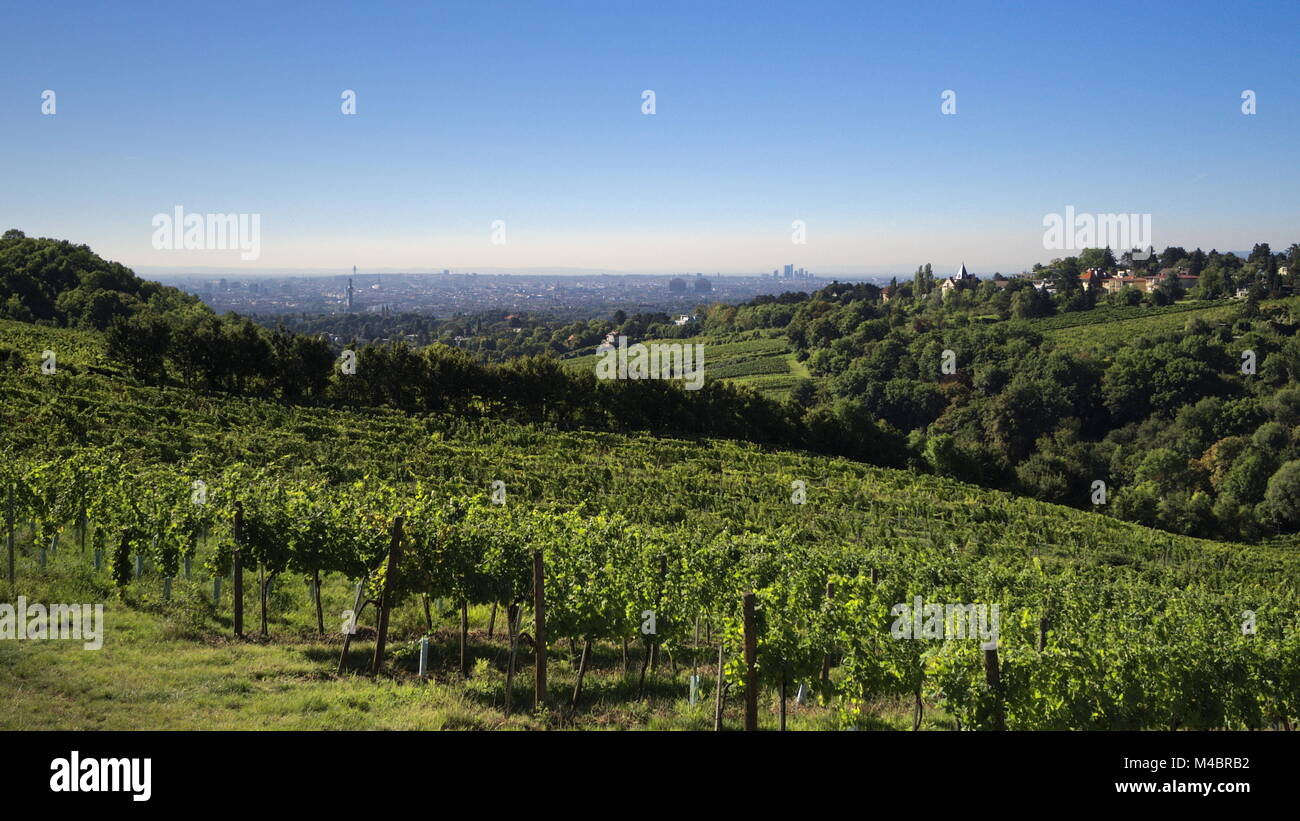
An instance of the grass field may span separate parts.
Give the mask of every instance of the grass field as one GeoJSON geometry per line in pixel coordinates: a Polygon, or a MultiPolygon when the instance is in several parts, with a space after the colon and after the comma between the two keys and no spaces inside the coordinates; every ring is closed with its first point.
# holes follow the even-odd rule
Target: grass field
{"type": "MultiPolygon", "coordinates": [[[[255,581],[246,585],[245,624],[253,624],[246,641],[231,638],[229,579],[214,606],[211,580],[174,583],[170,602],[162,602],[162,581],[148,572],[130,585],[124,601],[113,598],[106,572],[94,573],[91,558],[67,547],[50,556],[45,569],[28,557],[18,567],[26,597],[33,602],[105,601],[105,645],[90,652],[74,641],[2,641],[0,650],[0,730],[280,730],[633,729],[713,729],[713,679],[717,658],[703,646],[693,658],[663,658],[657,671],[648,674],[644,700],[637,698],[641,647],[633,646],[626,669],[620,646],[597,645],[576,711],[569,704],[576,673],[576,658],[566,645],[551,651],[548,667],[552,711],[538,714],[530,710],[533,693],[531,644],[521,644],[513,694],[516,707],[507,718],[503,708],[507,643],[503,636],[504,615],[498,613],[493,637],[488,637],[489,607],[470,610],[470,679],[459,674],[457,614],[434,610],[428,678],[417,676],[419,637],[427,633],[422,606],[413,600],[394,611],[384,674],[374,678],[364,672],[373,654],[373,630],[363,627],[351,646],[344,675],[335,675],[341,649],[337,614],[350,604],[351,591],[341,578],[322,585],[329,636],[318,636],[307,590],[302,581],[285,579],[273,594],[268,638],[257,635],[255,581]],[[695,706],[688,701],[692,664],[702,680],[695,706]]],[[[884,699],[856,724],[863,729],[910,729],[909,707],[884,699]]],[[[802,706],[789,705],[789,729],[837,729],[841,721],[835,710],[810,703],[802,706]]],[[[742,704],[731,698],[723,721],[732,730],[741,725],[742,704]]],[[[761,717],[762,727],[776,728],[775,702],[767,698],[761,717]]],[[[944,730],[952,724],[942,712],[930,711],[925,727],[944,730]]]]}

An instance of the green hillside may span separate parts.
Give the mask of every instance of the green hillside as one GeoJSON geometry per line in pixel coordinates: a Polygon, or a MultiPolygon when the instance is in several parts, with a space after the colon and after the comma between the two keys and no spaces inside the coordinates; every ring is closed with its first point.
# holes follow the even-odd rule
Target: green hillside
{"type": "MultiPolygon", "coordinates": [[[[1183,537],[942,478],[742,443],[572,431],[445,415],[290,406],[273,401],[139,385],[95,369],[94,334],[5,324],[0,329],[15,348],[68,350],[68,368],[42,375],[35,355],[0,373],[6,474],[34,489],[34,526],[18,523],[18,583],[0,585],[3,600],[107,601],[109,637],[90,665],[75,644],[0,642],[0,726],[7,728],[499,727],[710,727],[711,700],[689,705],[687,678],[695,669],[709,682],[721,640],[736,688],[739,585],[755,583],[764,617],[760,656],[805,684],[827,650],[836,659],[818,702],[790,709],[792,727],[908,728],[913,724],[911,688],[919,688],[923,727],[993,726],[979,651],[969,641],[890,642],[888,607],[917,595],[948,601],[998,602],[1003,611],[1004,718],[1012,728],[1259,727],[1299,715],[1297,554],[1291,544],[1239,545],[1183,537]],[[205,537],[194,542],[189,578],[140,540],[143,574],[138,579],[111,555],[97,572],[92,563],[99,526],[83,552],[66,484],[49,476],[108,461],[122,465],[110,477],[127,501],[160,498],[202,476],[219,500],[242,497],[249,509],[276,513],[279,494],[327,509],[355,494],[379,524],[424,499],[484,496],[499,480],[506,492],[502,537],[547,510],[578,527],[614,529],[641,544],[648,567],[662,554],[686,572],[674,585],[722,585],[720,593],[693,599],[697,626],[679,616],[645,690],[637,683],[641,641],[625,656],[615,633],[594,643],[583,699],[567,708],[580,658],[563,616],[585,599],[554,601],[551,678],[555,713],[502,712],[506,647],[489,601],[473,599],[468,610],[468,679],[458,673],[455,602],[406,596],[392,616],[391,667],[377,682],[335,672],[340,650],[337,635],[317,636],[312,600],[301,575],[282,571],[269,599],[269,636],[231,642],[229,581],[218,599],[213,586],[230,542],[230,508],[221,501],[205,537]],[[432,682],[415,677],[418,642],[432,626],[432,682]],[[1240,615],[1258,613],[1260,635],[1241,634],[1240,615]],[[839,579],[838,597],[820,599],[828,579],[839,579]]],[[[353,578],[329,571],[320,587],[329,634],[350,602],[353,578]]],[[[779,702],[771,673],[764,673],[762,724],[775,727],[779,702]]],[[[363,668],[371,645],[364,632],[346,660],[349,670],[363,668]]],[[[516,704],[528,703],[528,652],[515,677],[516,704]]],[[[546,548],[555,573],[566,570],[567,540],[546,548]]],[[[246,625],[256,623],[256,582],[247,583],[246,625]]],[[[728,697],[725,721],[736,725],[739,704],[728,697]]]]}

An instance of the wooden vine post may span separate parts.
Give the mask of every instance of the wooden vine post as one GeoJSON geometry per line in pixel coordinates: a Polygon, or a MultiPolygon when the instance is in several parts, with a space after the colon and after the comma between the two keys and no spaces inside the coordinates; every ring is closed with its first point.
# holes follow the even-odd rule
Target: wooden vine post
{"type": "MultiPolygon", "coordinates": [[[[657,636],[648,633],[645,638],[645,654],[643,658],[638,685],[638,699],[643,698],[645,693],[646,670],[657,656],[657,636]]],[[[661,606],[663,590],[667,573],[667,562],[665,556],[660,556],[658,584],[657,584],[654,608],[652,612],[656,620],[661,606]]]]}
{"type": "Polygon", "coordinates": [[[1000,668],[997,648],[984,649],[984,659],[987,684],[994,698],[994,717],[995,729],[1001,731],[1006,730],[1002,687],[1000,676],[1000,668]]]}
{"type": "Polygon", "coordinates": [[[583,680],[589,660],[592,642],[590,638],[585,638],[579,663],[575,685],[571,703],[572,707],[576,708],[580,699],[582,690],[583,680]]]}
{"type": "MultiPolygon", "coordinates": [[[[830,652],[824,653],[820,675],[821,693],[824,704],[830,691],[830,672],[832,664],[832,658],[830,652]]],[[[826,587],[825,596],[827,601],[833,600],[835,591],[835,585],[833,581],[828,581],[826,587]]]]}
{"type": "Polygon", "coordinates": [[[400,570],[400,562],[402,550],[402,539],[403,517],[399,515],[394,518],[392,529],[392,538],[383,588],[378,608],[376,644],[372,670],[376,676],[382,669],[386,644],[386,637],[394,586],[400,570]]]}
{"type": "Polygon", "coordinates": [[[316,611],[318,626],[318,633],[323,637],[325,633],[320,584],[320,573],[319,568],[313,569],[312,591],[316,611]]]}
{"type": "Polygon", "coordinates": [[[516,661],[518,632],[518,620],[519,604],[512,603],[507,606],[507,629],[509,641],[509,651],[505,684],[504,703],[504,712],[508,716],[512,710],[513,698],[513,685],[516,661]]]}
{"type": "Polygon", "coordinates": [[[7,543],[8,579],[11,589],[16,583],[15,550],[14,485],[12,481],[7,484],[7,511],[6,515],[7,533],[7,543]]]}
{"type": "Polygon", "coordinates": [[[365,583],[364,579],[357,584],[351,618],[345,625],[343,643],[337,672],[340,676],[344,673],[347,657],[355,627],[365,606],[363,599],[365,583]]]}
{"type": "Polygon", "coordinates": [[[267,610],[268,585],[269,581],[265,574],[265,567],[264,563],[259,561],[258,566],[258,580],[260,612],[260,633],[263,639],[267,638],[268,633],[267,610]]]}
{"type": "Polygon", "coordinates": [[[782,732],[786,731],[786,726],[787,712],[786,708],[787,694],[787,675],[785,669],[782,668],[779,689],[779,728],[782,732]]]}
{"type": "Polygon", "coordinates": [[[544,584],[544,563],[542,551],[536,550],[533,554],[535,637],[535,686],[534,709],[545,706],[547,698],[547,665],[544,584]]]}
{"type": "Polygon", "coordinates": [[[233,558],[233,624],[235,636],[243,639],[243,578],[242,555],[243,517],[242,502],[236,502],[235,506],[233,540],[234,541],[233,558]]]}
{"type": "Polygon", "coordinates": [[[462,599],[460,610],[460,634],[459,638],[460,662],[460,667],[462,678],[469,678],[469,659],[467,650],[468,636],[468,599],[462,599]]]}
{"type": "MultiPolygon", "coordinates": [[[[666,583],[667,571],[667,559],[666,555],[661,555],[659,566],[659,581],[657,586],[654,612],[657,619],[661,610],[663,595],[663,589],[666,583]]],[[[659,656],[660,644],[657,634],[652,637],[652,648],[651,673],[656,674],[659,656]]]]}
{"type": "Polygon", "coordinates": [[[755,595],[752,591],[744,594],[743,603],[745,680],[745,709],[744,730],[755,732],[758,728],[758,689],[756,668],[757,640],[755,618],[755,595]]]}
{"type": "Polygon", "coordinates": [[[714,731],[722,731],[724,696],[724,665],[725,657],[724,653],[725,641],[724,637],[720,633],[719,642],[715,695],[714,731]]]}

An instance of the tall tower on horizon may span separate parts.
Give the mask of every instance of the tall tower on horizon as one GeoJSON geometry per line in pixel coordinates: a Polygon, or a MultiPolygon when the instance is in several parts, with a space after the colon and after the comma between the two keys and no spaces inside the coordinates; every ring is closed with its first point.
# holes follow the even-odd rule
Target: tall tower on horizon
{"type": "MultiPolygon", "coordinates": [[[[353,281],[350,277],[347,292],[347,309],[350,314],[353,311],[354,295],[353,281]]],[[[355,273],[355,266],[354,271],[355,273]]]]}

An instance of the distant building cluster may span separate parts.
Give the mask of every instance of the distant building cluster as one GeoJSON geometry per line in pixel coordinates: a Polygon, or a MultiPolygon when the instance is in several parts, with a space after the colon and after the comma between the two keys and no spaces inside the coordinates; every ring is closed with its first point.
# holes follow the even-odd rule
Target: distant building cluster
{"type": "MultiPolygon", "coordinates": [[[[1143,293],[1157,291],[1172,273],[1184,290],[1190,291],[1199,285],[1199,276],[1180,273],[1169,267],[1155,274],[1136,276],[1130,269],[1122,269],[1112,273],[1100,268],[1091,268],[1079,275],[1078,279],[1085,290],[1100,288],[1109,293],[1117,292],[1126,287],[1131,287],[1143,293]]],[[[1050,277],[1026,272],[1008,276],[996,275],[991,281],[995,287],[1002,289],[1019,280],[1027,281],[1037,290],[1053,295],[1057,294],[1057,280],[1050,277]]],[[[965,287],[973,287],[980,282],[980,278],[970,273],[963,263],[955,274],[937,282],[937,289],[945,295],[965,287]]],[[[882,301],[887,302],[897,293],[898,285],[889,285],[882,290],[882,301]]],[[[1239,289],[1237,297],[1245,297],[1245,289],[1239,289]]]]}
{"type": "Polygon", "coordinates": [[[679,277],[675,277],[669,280],[668,289],[671,294],[686,294],[690,289],[695,293],[711,293],[713,290],[713,285],[711,281],[703,276],[702,273],[696,273],[693,282],[688,286],[687,280],[679,277]]]}
{"type": "MultiPolygon", "coordinates": [[[[1141,276],[1133,276],[1131,270],[1123,269],[1112,274],[1102,269],[1092,268],[1080,274],[1079,279],[1084,289],[1100,288],[1109,293],[1117,292],[1126,287],[1131,287],[1143,293],[1155,292],[1166,280],[1173,269],[1167,269],[1157,274],[1141,276]]],[[[1179,284],[1186,290],[1191,290],[1199,284],[1199,276],[1186,274],[1176,274],[1179,284]]],[[[1056,294],[1056,284],[1051,279],[1033,279],[1033,283],[1036,288],[1050,294],[1056,294]]]]}
{"type": "MultiPolygon", "coordinates": [[[[1154,292],[1167,277],[1166,273],[1148,276],[1132,276],[1130,271],[1120,271],[1114,276],[1097,269],[1090,269],[1079,276],[1085,290],[1095,287],[1101,287],[1107,292],[1116,292],[1125,287],[1132,287],[1143,292],[1154,292]]],[[[1183,289],[1191,289],[1199,284],[1199,275],[1178,274],[1177,278],[1183,289]]]]}
{"type": "MultiPolygon", "coordinates": [[[[634,305],[639,310],[660,310],[674,317],[702,302],[744,302],[774,290],[767,274],[710,278],[698,273],[674,277],[666,289],[663,274],[593,275],[569,275],[452,273],[442,269],[435,273],[382,275],[355,271],[350,275],[257,276],[239,279],[184,275],[163,275],[158,280],[200,297],[217,312],[234,311],[246,316],[357,314],[421,313],[442,316],[485,311],[523,312],[563,316],[584,316],[634,305]]],[[[809,283],[786,290],[811,289],[809,283]]]]}
{"type": "Polygon", "coordinates": [[[795,269],[794,264],[786,264],[782,270],[773,270],[772,275],[772,279],[803,280],[815,279],[815,276],[802,268],[795,269]]]}

